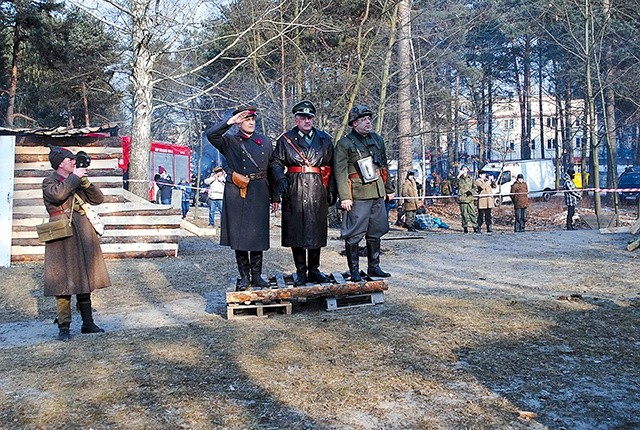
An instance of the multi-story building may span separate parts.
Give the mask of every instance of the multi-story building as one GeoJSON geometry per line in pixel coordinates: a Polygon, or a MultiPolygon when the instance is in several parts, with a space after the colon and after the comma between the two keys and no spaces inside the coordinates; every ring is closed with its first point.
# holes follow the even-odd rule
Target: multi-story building
{"type": "MultiPolygon", "coordinates": [[[[569,110],[569,124],[564,125],[564,120],[558,113],[555,99],[551,97],[545,97],[542,101],[542,122],[540,116],[540,107],[537,98],[531,100],[531,158],[555,158],[559,157],[569,162],[577,162],[583,155],[583,146],[586,142],[583,136],[584,132],[584,104],[582,100],[573,100],[569,110]],[[563,126],[568,127],[570,142],[563,142],[563,126]]],[[[494,102],[493,107],[491,126],[491,144],[486,146],[486,156],[493,161],[504,160],[515,160],[521,158],[521,137],[522,133],[520,107],[517,101],[500,100],[494,102]]],[[[460,150],[471,156],[480,156],[480,132],[476,118],[470,118],[467,122],[467,127],[460,150]]],[[[488,124],[485,124],[485,141],[488,141],[488,124]]],[[[589,155],[587,146],[587,156],[589,155]]]]}

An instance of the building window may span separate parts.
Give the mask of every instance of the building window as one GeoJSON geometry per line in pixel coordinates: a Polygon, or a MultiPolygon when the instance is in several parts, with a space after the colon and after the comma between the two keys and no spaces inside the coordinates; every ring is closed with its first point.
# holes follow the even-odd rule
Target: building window
{"type": "Polygon", "coordinates": [[[556,118],[554,117],[547,117],[547,127],[551,128],[555,128],[556,126],[556,118]]]}
{"type": "Polygon", "coordinates": [[[534,150],[536,149],[536,141],[537,140],[533,139],[531,141],[531,149],[534,150]]]}
{"type": "Polygon", "coordinates": [[[515,143],[512,139],[512,141],[510,141],[509,145],[509,149],[512,151],[516,150],[515,149],[515,143]]]}
{"type": "Polygon", "coordinates": [[[577,148],[581,147],[582,143],[582,138],[580,137],[576,137],[575,142],[575,147],[577,148]]]}
{"type": "Polygon", "coordinates": [[[581,125],[581,119],[580,117],[576,117],[575,124],[576,127],[580,127],[581,125]]]}
{"type": "Polygon", "coordinates": [[[514,129],[514,119],[508,119],[506,120],[505,121],[505,129],[514,129]]]}
{"type": "Polygon", "coordinates": [[[547,142],[547,149],[553,149],[555,146],[555,139],[548,139],[547,142]]]}
{"type": "Polygon", "coordinates": [[[536,120],[537,119],[533,118],[531,120],[531,127],[532,129],[535,128],[536,124],[536,120]]]}

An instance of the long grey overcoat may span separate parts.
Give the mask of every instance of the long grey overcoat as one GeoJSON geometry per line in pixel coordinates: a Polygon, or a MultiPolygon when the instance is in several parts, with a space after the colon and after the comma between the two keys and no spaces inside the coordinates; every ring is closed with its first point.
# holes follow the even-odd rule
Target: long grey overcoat
{"type": "Polygon", "coordinates": [[[246,199],[240,196],[240,189],[232,181],[232,171],[246,175],[269,171],[269,163],[273,150],[270,138],[257,133],[248,138],[240,132],[233,134],[224,134],[232,127],[223,120],[213,126],[206,132],[206,136],[213,146],[223,154],[228,164],[228,168],[223,200],[220,244],[241,251],[263,251],[269,249],[270,204],[271,200],[269,182],[268,178],[252,180],[248,183],[246,199]],[[242,143],[256,163],[257,168],[242,149],[242,143]]]}
{"type": "Polygon", "coordinates": [[[277,140],[272,160],[272,168],[274,181],[284,178],[288,180],[289,188],[287,192],[282,198],[282,229],[281,244],[285,247],[298,247],[308,249],[317,249],[327,245],[327,221],[329,201],[328,192],[336,196],[335,182],[331,174],[326,188],[323,183],[322,175],[317,173],[299,173],[285,172],[285,168],[295,166],[327,167],[332,168],[333,162],[334,148],[331,137],[327,134],[314,128],[310,146],[298,132],[297,126],[277,140]],[[307,163],[291,144],[307,159],[307,163]]]}
{"type": "MultiPolygon", "coordinates": [[[[97,289],[109,287],[111,284],[100,246],[99,238],[92,225],[86,216],[74,211],[72,215],[73,236],[45,243],[44,278],[44,296],[72,295],[89,293],[97,289]]],[[[54,171],[50,176],[44,178],[42,185],[44,203],[52,222],[65,216],[66,220],[71,212],[74,192],[88,204],[97,205],[104,201],[104,195],[98,187],[92,184],[86,189],[80,188],[81,178],[71,173],[66,179],[54,171]]]]}

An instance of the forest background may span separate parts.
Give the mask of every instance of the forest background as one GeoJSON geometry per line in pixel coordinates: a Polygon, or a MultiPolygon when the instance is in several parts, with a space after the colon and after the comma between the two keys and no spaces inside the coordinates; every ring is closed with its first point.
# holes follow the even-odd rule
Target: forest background
{"type": "MultiPolygon", "coordinates": [[[[572,116],[580,115],[590,151],[605,147],[606,163],[615,167],[621,146],[632,154],[634,164],[640,164],[640,109],[640,2],[604,0],[481,0],[477,1],[341,0],[241,0],[219,1],[191,0],[93,0],[89,1],[15,0],[0,2],[0,76],[2,121],[6,127],[77,127],[117,122],[123,132],[132,136],[130,176],[134,193],[145,197],[151,140],[165,140],[200,147],[204,128],[223,117],[230,107],[255,102],[261,110],[261,131],[274,137],[291,126],[290,107],[297,101],[310,98],[317,106],[316,126],[340,138],[345,132],[349,107],[363,102],[375,111],[375,127],[386,138],[390,157],[399,161],[399,177],[412,167],[415,154],[444,156],[454,168],[461,157],[461,143],[471,119],[477,122],[479,160],[484,161],[504,151],[504,143],[492,137],[492,104],[497,100],[517,100],[522,121],[521,159],[531,158],[532,102],[548,96],[556,99],[557,132],[569,146],[572,116]],[[571,100],[583,100],[582,112],[570,112],[571,100]],[[622,134],[633,138],[621,143],[622,134]]],[[[598,184],[598,157],[590,157],[591,166],[581,166],[594,172],[591,181],[598,184]]],[[[615,168],[608,168],[607,185],[616,186],[615,168]]],[[[557,148],[558,155],[568,148],[557,148]]]]}

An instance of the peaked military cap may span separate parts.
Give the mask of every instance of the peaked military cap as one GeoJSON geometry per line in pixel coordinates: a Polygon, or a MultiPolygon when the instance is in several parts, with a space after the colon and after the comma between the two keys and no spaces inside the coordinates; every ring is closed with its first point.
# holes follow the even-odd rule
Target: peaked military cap
{"type": "Polygon", "coordinates": [[[248,105],[246,106],[242,106],[238,108],[234,111],[232,115],[235,115],[241,112],[245,111],[249,111],[249,113],[248,117],[255,117],[256,115],[257,107],[254,105],[248,105]]]}
{"type": "Polygon", "coordinates": [[[295,115],[303,115],[311,117],[314,117],[316,113],[316,109],[312,102],[307,100],[304,100],[294,105],[291,112],[295,115]]]}

